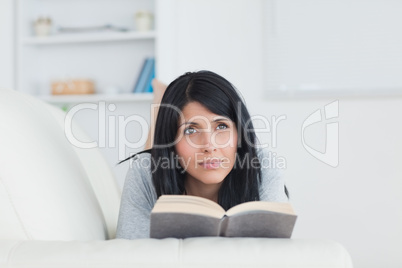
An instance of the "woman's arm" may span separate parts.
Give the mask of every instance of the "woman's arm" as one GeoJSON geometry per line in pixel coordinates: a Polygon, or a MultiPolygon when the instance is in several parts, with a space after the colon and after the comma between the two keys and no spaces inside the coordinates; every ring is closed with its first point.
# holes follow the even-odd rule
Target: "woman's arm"
{"type": "Polygon", "coordinates": [[[158,105],[160,104],[162,98],[165,91],[167,87],[168,86],[156,79],[155,78],[152,82],[152,86],[154,91],[154,96],[152,104],[154,104],[155,105],[151,105],[151,110],[150,129],[149,129],[147,141],[145,145],[144,150],[151,149],[153,144],[153,135],[155,128],[155,124],[159,109],[158,105]]]}
{"type": "Polygon", "coordinates": [[[151,211],[156,201],[156,194],[152,184],[152,179],[149,165],[150,161],[150,154],[140,154],[130,163],[130,167],[126,177],[123,189],[117,227],[116,238],[126,239],[149,238],[150,217],[151,211]]]}
{"type": "Polygon", "coordinates": [[[261,165],[261,183],[259,188],[260,198],[261,201],[280,202],[288,202],[289,200],[285,191],[285,182],[283,178],[283,170],[280,169],[272,165],[273,163],[270,162],[272,158],[268,149],[264,148],[257,149],[259,158],[261,165]]]}

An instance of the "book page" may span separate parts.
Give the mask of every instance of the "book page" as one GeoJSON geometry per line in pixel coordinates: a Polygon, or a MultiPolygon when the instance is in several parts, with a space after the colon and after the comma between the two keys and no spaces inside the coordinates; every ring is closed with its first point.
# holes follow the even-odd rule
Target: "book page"
{"type": "Polygon", "coordinates": [[[194,196],[176,195],[162,195],[157,201],[151,213],[183,213],[188,214],[208,216],[220,219],[224,216],[225,212],[218,204],[210,200],[203,198],[194,196]]]}
{"type": "Polygon", "coordinates": [[[218,204],[208,199],[200,197],[188,195],[163,195],[157,200],[161,199],[164,202],[170,202],[185,203],[189,203],[198,204],[203,206],[207,206],[213,209],[219,210],[223,212],[224,211],[222,207],[218,204]]]}
{"type": "Polygon", "coordinates": [[[290,203],[267,202],[265,201],[251,201],[253,202],[249,202],[243,203],[233,207],[226,212],[226,216],[231,216],[235,214],[244,213],[242,212],[259,211],[268,211],[289,214],[293,215],[295,214],[292,207],[290,203]]]}

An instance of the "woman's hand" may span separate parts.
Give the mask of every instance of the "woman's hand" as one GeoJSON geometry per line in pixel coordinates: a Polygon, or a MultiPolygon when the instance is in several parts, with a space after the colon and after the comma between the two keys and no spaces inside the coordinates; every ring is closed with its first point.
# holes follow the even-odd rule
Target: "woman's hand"
{"type": "Polygon", "coordinates": [[[153,79],[152,81],[152,85],[154,93],[153,102],[154,104],[158,104],[160,103],[164,93],[167,87],[167,85],[156,79],[153,79]]]}
{"type": "MultiPolygon", "coordinates": [[[[154,93],[153,98],[153,104],[160,104],[161,101],[165,91],[167,87],[167,85],[156,79],[152,79],[152,85],[154,93]]],[[[147,140],[145,145],[144,150],[152,148],[153,142],[153,136],[155,128],[155,124],[157,116],[159,109],[159,107],[152,107],[152,104],[151,107],[151,122],[147,140]]]]}

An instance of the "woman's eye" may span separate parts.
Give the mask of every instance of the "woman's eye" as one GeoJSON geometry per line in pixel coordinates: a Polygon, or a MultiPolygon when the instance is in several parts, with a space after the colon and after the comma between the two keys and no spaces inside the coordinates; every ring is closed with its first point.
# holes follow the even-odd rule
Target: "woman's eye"
{"type": "Polygon", "coordinates": [[[190,127],[188,129],[187,127],[184,131],[184,134],[187,135],[195,133],[196,131],[194,128],[190,127]]]}
{"type": "Polygon", "coordinates": [[[224,129],[228,128],[228,125],[227,125],[223,123],[222,123],[218,125],[217,128],[218,129],[224,129]]]}

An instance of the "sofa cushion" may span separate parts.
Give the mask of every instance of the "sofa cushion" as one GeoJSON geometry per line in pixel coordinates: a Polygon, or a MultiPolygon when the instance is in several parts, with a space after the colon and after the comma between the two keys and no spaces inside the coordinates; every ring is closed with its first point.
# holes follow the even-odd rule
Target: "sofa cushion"
{"type": "Polygon", "coordinates": [[[137,267],[146,268],[166,267],[221,268],[225,267],[238,268],[252,267],[289,268],[353,268],[351,259],[344,247],[333,241],[320,240],[249,238],[199,237],[201,238],[177,239],[172,238],[164,239],[148,239],[126,240],[117,239],[106,241],[72,241],[68,242],[48,241],[0,241],[0,267],[16,268],[47,267],[57,267],[80,268],[84,267],[99,268],[111,267],[115,268],[124,267],[137,267]]]}
{"type": "MultiPolygon", "coordinates": [[[[72,146],[75,152],[86,172],[87,176],[101,208],[106,223],[109,239],[115,238],[121,197],[121,192],[118,186],[109,164],[106,161],[98,148],[83,148],[79,146],[72,146]]],[[[59,126],[64,130],[67,126],[73,130],[67,135],[73,135],[73,139],[77,141],[86,143],[92,141],[75,121],[74,118],[74,114],[66,113],[57,107],[49,104],[46,104],[48,110],[59,124],[59,126]]]]}
{"type": "Polygon", "coordinates": [[[68,240],[84,240],[103,239],[107,238],[106,224],[101,210],[83,167],[72,147],[65,137],[64,132],[42,102],[31,97],[14,91],[0,90],[0,97],[0,239],[68,240]]]}

